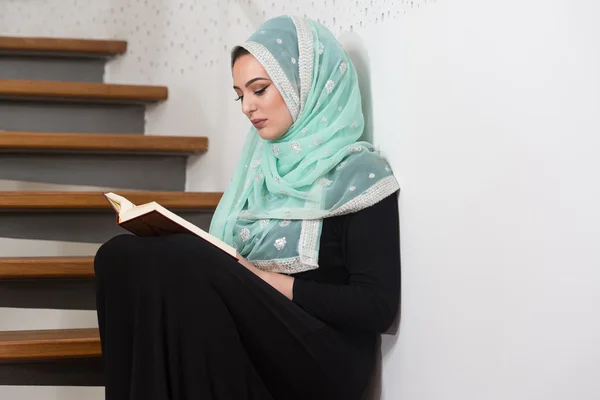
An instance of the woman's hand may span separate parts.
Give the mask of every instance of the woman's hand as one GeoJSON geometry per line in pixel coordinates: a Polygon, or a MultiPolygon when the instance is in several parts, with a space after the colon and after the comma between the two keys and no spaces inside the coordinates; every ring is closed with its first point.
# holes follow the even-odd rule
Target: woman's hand
{"type": "Polygon", "coordinates": [[[237,252],[236,251],[237,254],[238,262],[253,272],[257,275],[262,278],[261,273],[262,275],[263,271],[258,269],[251,263],[237,252]]]}
{"type": "Polygon", "coordinates": [[[293,299],[293,290],[294,278],[289,276],[277,273],[271,272],[266,272],[256,268],[253,264],[237,253],[238,262],[277,290],[291,300],[293,299]]]}

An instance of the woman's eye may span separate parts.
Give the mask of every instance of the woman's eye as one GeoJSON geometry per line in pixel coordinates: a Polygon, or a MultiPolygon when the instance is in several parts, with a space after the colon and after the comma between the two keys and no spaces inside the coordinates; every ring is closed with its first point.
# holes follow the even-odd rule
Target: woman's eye
{"type": "Polygon", "coordinates": [[[259,90],[254,92],[255,94],[255,95],[259,96],[263,94],[270,85],[270,84],[268,85],[263,88],[259,90]]]}
{"type": "Polygon", "coordinates": [[[243,99],[243,96],[239,96],[235,99],[233,100],[235,101],[239,101],[243,99]]]}

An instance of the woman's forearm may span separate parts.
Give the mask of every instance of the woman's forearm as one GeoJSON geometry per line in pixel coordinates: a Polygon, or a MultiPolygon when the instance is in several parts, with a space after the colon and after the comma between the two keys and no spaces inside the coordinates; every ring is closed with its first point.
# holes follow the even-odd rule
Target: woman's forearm
{"type": "Polygon", "coordinates": [[[289,276],[277,273],[271,272],[267,272],[261,271],[261,274],[263,274],[262,279],[276,289],[281,293],[291,300],[293,299],[293,292],[294,278],[289,276]]]}
{"type": "Polygon", "coordinates": [[[245,267],[263,280],[281,293],[289,299],[292,300],[293,298],[293,292],[294,278],[286,275],[272,272],[266,272],[261,270],[256,267],[250,262],[240,255],[238,254],[239,263],[245,267]]]}

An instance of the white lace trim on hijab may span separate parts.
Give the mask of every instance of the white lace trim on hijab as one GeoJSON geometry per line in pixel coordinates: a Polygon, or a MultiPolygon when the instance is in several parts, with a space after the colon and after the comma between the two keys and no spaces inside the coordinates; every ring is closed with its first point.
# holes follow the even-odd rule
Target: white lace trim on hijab
{"type": "MultiPolygon", "coordinates": [[[[303,220],[300,237],[299,256],[283,260],[275,260],[261,261],[253,260],[252,263],[262,270],[267,271],[287,274],[303,272],[319,268],[318,259],[310,255],[316,252],[322,220],[318,220],[303,220]]],[[[325,218],[353,213],[369,207],[379,202],[384,198],[400,189],[399,185],[394,175],[382,179],[374,185],[359,195],[328,214],[325,218]]]]}
{"type": "Polygon", "coordinates": [[[263,66],[271,79],[279,91],[285,102],[292,116],[294,123],[300,114],[300,100],[296,91],[278,62],[268,49],[265,48],[262,44],[248,40],[242,47],[249,51],[263,66]]]}

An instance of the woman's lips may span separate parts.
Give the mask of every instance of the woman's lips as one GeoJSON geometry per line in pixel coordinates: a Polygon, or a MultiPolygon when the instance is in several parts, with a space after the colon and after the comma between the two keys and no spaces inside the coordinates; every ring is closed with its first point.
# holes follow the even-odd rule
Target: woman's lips
{"type": "Polygon", "coordinates": [[[255,128],[259,129],[264,127],[267,121],[267,119],[254,119],[251,121],[255,128]]]}

